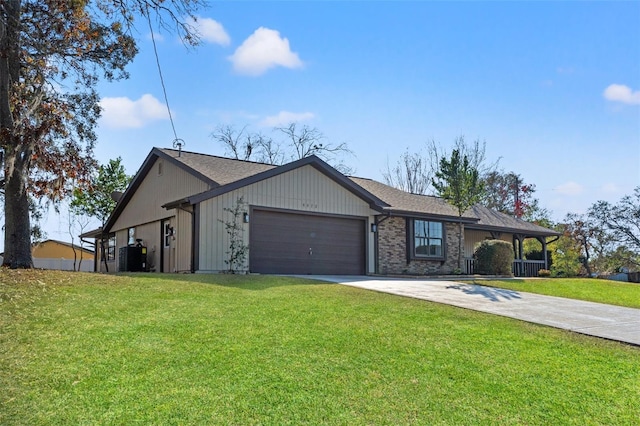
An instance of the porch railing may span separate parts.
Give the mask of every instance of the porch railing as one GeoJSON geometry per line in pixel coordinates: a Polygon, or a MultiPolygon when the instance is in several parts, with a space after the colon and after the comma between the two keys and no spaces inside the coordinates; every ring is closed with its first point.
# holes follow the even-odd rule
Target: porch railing
{"type": "Polygon", "coordinates": [[[538,271],[545,268],[545,260],[514,260],[512,266],[512,271],[515,277],[538,277],[538,271]]]}
{"type": "MultiPolygon", "coordinates": [[[[523,260],[515,259],[512,264],[512,272],[514,276],[519,277],[538,277],[538,270],[544,269],[545,265],[544,260],[523,260]]],[[[465,274],[474,274],[474,258],[465,258],[465,274]]]]}

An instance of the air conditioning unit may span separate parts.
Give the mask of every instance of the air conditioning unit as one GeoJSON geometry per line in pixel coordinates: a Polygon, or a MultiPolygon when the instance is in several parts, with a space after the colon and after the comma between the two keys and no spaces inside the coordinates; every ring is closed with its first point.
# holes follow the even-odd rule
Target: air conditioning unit
{"type": "Polygon", "coordinates": [[[147,247],[141,246],[128,246],[119,248],[119,272],[142,272],[147,270],[147,247]]]}

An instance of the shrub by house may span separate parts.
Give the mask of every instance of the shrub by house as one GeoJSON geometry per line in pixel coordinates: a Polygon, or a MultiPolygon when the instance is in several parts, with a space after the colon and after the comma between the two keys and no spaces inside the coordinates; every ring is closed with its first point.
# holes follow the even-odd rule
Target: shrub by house
{"type": "Polygon", "coordinates": [[[485,240],[477,245],[474,252],[474,260],[475,262],[474,269],[478,274],[501,275],[512,275],[512,265],[514,257],[514,252],[511,244],[505,241],[499,240],[485,240]]]}

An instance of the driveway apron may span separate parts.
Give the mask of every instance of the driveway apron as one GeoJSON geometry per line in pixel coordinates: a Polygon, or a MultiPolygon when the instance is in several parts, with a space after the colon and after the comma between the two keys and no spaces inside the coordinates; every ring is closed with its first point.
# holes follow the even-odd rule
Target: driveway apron
{"type": "Polygon", "coordinates": [[[306,278],[313,278],[355,287],[440,303],[503,316],[563,329],[584,334],[640,346],[640,309],[629,308],[597,303],[516,291],[450,281],[415,279],[402,279],[375,277],[337,276],[306,276],[306,278]]]}

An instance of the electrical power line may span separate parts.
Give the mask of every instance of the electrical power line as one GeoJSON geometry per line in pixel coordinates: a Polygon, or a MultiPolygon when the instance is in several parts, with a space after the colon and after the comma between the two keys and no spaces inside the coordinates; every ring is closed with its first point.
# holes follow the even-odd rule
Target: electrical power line
{"type": "Polygon", "coordinates": [[[169,104],[167,92],[162,71],[153,29],[150,18],[150,15],[148,5],[147,6],[147,11],[146,15],[149,28],[154,51],[154,53],[158,70],[161,84],[164,96],[165,104],[166,105],[170,121],[174,136],[173,144],[174,148],[177,146],[179,150],[185,143],[183,139],[178,138],[177,132],[175,126],[169,104]]]}

